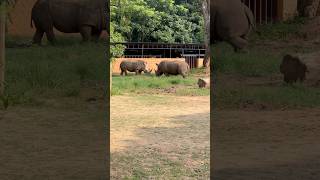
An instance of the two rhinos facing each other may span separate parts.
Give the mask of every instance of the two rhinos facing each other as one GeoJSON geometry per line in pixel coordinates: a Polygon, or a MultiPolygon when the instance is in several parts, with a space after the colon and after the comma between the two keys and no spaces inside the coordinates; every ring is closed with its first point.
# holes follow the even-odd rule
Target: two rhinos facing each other
{"type": "MultiPolygon", "coordinates": [[[[183,76],[184,79],[190,70],[189,66],[186,62],[182,61],[162,61],[158,64],[156,64],[157,66],[157,70],[155,70],[155,72],[156,76],[160,76],[164,74],[167,76],[172,75],[179,75],[183,76]]],[[[152,69],[149,69],[147,63],[141,60],[133,61],[129,61],[125,60],[120,63],[121,75],[125,74],[126,75],[127,75],[127,71],[136,73],[136,75],[140,74],[143,72],[149,75],[152,71],[152,69]]]]}

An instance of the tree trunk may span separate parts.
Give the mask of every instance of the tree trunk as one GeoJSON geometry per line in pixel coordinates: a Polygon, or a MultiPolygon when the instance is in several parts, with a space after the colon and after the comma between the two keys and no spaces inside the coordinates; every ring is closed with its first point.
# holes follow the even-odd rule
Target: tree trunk
{"type": "Polygon", "coordinates": [[[206,53],[204,58],[203,65],[205,67],[209,67],[210,63],[210,30],[210,0],[202,0],[202,12],[204,17],[205,25],[205,37],[204,41],[206,48],[206,53]]]}
{"type": "Polygon", "coordinates": [[[5,33],[6,15],[4,3],[1,3],[0,6],[0,96],[3,96],[4,94],[4,82],[5,64],[5,33]]]}
{"type": "Polygon", "coordinates": [[[316,86],[320,85],[320,64],[319,57],[320,59],[320,54],[319,52],[315,52],[315,53],[302,54],[292,55],[285,55],[280,66],[280,71],[284,76],[284,81],[288,83],[291,83],[299,81],[302,82],[307,85],[316,86]]]}
{"type": "Polygon", "coordinates": [[[112,74],[113,66],[113,64],[110,60],[110,78],[109,76],[110,80],[110,93],[111,95],[112,87],[112,76],[113,72],[112,74]]]}
{"type": "Polygon", "coordinates": [[[298,10],[300,15],[310,18],[312,18],[316,16],[319,16],[320,10],[320,0],[299,0],[298,3],[298,10]]]}

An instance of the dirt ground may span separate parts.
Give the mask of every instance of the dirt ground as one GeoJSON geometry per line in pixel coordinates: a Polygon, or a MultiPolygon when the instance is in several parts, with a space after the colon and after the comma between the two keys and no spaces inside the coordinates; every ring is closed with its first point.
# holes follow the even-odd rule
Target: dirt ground
{"type": "Polygon", "coordinates": [[[105,121],[105,111],[102,99],[94,102],[87,102],[83,99],[66,98],[68,99],[50,100],[40,107],[36,106],[19,106],[9,107],[7,111],[0,110],[0,141],[1,145],[0,152],[0,180],[9,180],[32,179],[36,180],[49,179],[106,179],[105,159],[106,155],[106,146],[104,133],[105,121]]]}
{"type": "Polygon", "coordinates": [[[209,96],[199,96],[191,97],[181,96],[159,95],[148,96],[146,95],[140,95],[136,96],[113,96],[111,100],[111,179],[121,179],[125,178],[136,179],[209,179],[209,150],[210,152],[209,137],[210,101],[209,96]]]}
{"type": "Polygon", "coordinates": [[[214,165],[213,163],[214,172],[213,177],[217,180],[245,180],[268,179],[281,180],[286,179],[297,180],[306,179],[315,180],[320,178],[320,173],[319,169],[320,163],[320,146],[319,142],[320,130],[320,109],[300,109],[302,110],[270,111],[237,110],[233,111],[223,110],[216,111],[213,116],[214,120],[213,126],[214,128],[214,143],[213,147],[214,165]]]}

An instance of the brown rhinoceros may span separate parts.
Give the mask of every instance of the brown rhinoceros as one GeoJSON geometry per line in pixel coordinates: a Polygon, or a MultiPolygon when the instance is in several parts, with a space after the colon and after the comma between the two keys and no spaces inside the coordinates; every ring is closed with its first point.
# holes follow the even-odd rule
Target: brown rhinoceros
{"type": "Polygon", "coordinates": [[[158,68],[157,68],[156,72],[156,76],[160,76],[163,74],[167,75],[165,76],[172,75],[182,75],[184,79],[185,78],[187,74],[190,70],[190,68],[188,64],[184,61],[180,61],[176,60],[177,61],[161,61],[160,64],[156,64],[158,68]]]}
{"type": "Polygon", "coordinates": [[[136,75],[141,74],[143,70],[144,73],[150,74],[152,70],[148,70],[148,64],[145,62],[141,60],[131,61],[127,60],[123,60],[120,64],[121,74],[122,76],[123,74],[127,75],[127,71],[131,72],[135,72],[136,75]]]}

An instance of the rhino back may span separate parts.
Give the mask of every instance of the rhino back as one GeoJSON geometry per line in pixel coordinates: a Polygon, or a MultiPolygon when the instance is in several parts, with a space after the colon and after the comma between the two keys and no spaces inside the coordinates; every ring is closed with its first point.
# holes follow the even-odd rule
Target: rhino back
{"type": "Polygon", "coordinates": [[[161,65],[159,65],[161,69],[164,73],[167,73],[175,75],[183,73],[187,71],[188,64],[184,62],[180,61],[166,61],[161,63],[159,64],[161,65]]]}
{"type": "Polygon", "coordinates": [[[136,67],[135,69],[136,65],[136,63],[135,62],[127,61],[122,61],[120,65],[120,67],[122,70],[126,70],[131,71],[129,72],[135,71],[136,67]]]}

